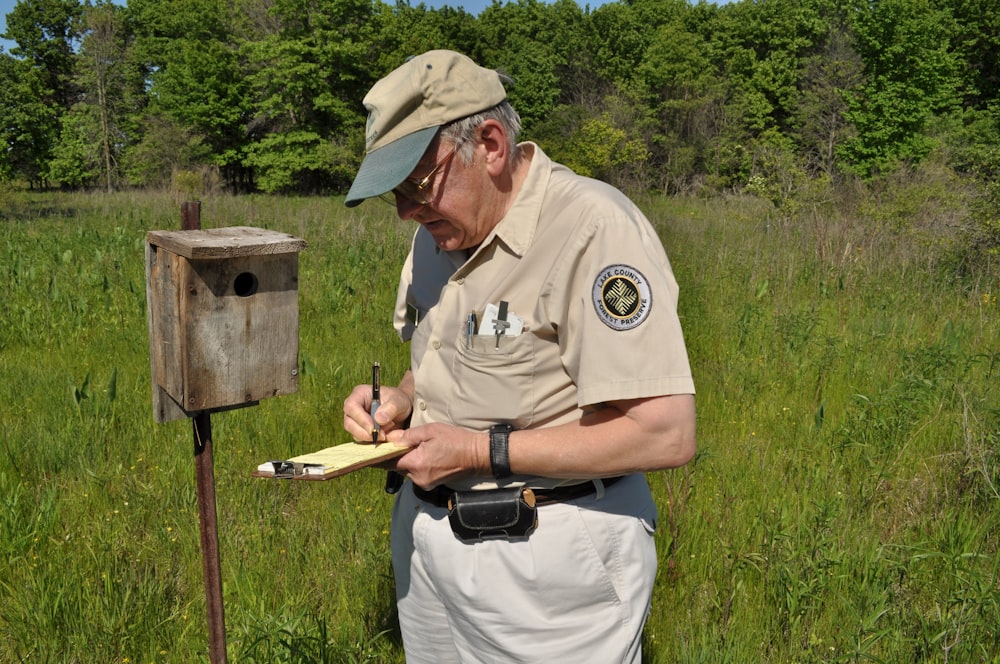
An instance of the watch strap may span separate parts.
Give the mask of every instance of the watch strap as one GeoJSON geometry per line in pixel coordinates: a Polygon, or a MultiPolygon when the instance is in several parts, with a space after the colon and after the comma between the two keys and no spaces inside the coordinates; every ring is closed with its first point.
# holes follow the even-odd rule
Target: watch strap
{"type": "Polygon", "coordinates": [[[509,457],[509,435],[514,429],[510,424],[497,424],[492,426],[489,431],[490,451],[490,461],[493,474],[496,479],[503,479],[512,476],[509,457]]]}

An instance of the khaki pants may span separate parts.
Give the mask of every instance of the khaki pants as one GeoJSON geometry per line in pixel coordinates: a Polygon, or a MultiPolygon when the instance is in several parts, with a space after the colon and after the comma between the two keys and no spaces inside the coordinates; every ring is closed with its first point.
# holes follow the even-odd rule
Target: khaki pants
{"type": "Polygon", "coordinates": [[[473,544],[462,543],[452,534],[445,510],[416,499],[409,481],[400,492],[393,510],[392,551],[400,622],[408,664],[568,662],[601,664],[641,662],[641,634],[649,609],[657,562],[653,535],[657,514],[644,475],[632,475],[608,488],[605,494],[539,507],[539,528],[524,541],[491,540],[473,544]]]}

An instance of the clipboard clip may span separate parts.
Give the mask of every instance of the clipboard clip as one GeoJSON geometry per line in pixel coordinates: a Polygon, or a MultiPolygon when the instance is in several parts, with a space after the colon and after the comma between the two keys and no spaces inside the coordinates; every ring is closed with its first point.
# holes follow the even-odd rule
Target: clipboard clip
{"type": "Polygon", "coordinates": [[[270,461],[274,470],[273,478],[292,478],[306,474],[306,469],[312,467],[321,467],[321,464],[311,464],[280,460],[274,460],[270,461]]]}

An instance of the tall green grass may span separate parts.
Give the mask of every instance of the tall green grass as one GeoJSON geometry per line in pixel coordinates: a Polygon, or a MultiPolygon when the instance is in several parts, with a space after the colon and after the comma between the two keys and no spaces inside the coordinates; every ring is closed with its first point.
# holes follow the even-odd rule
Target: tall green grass
{"type": "MultiPolygon", "coordinates": [[[[660,231],[681,285],[680,307],[698,388],[699,454],[686,468],[648,476],[660,506],[660,574],[645,641],[648,662],[983,662],[1000,658],[1000,509],[1000,284],[995,266],[957,277],[948,267],[951,244],[831,210],[788,221],[751,199],[649,199],[641,202],[660,231]]],[[[144,231],[179,227],[179,202],[167,195],[6,194],[0,226],[0,662],[207,662],[207,634],[198,532],[191,425],[187,422],[152,423],[143,259],[144,231]]],[[[343,441],[341,400],[378,359],[389,384],[406,369],[407,353],[390,328],[396,277],[413,229],[376,202],[348,211],[337,200],[209,197],[202,201],[203,226],[254,225],[293,233],[310,243],[300,257],[301,379],[299,393],[213,416],[220,541],[229,659],[242,662],[401,662],[388,549],[389,508],[381,473],[370,469],[325,483],[267,481],[248,476],[257,463],[343,441]]]]}

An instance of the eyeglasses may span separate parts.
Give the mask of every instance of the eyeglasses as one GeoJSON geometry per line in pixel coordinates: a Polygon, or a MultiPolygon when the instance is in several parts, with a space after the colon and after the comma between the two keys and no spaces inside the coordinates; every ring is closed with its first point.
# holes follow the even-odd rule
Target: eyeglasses
{"type": "Polygon", "coordinates": [[[404,180],[394,189],[379,196],[385,202],[395,206],[397,195],[422,206],[429,203],[430,199],[426,192],[436,174],[450,162],[457,150],[457,146],[449,151],[441,160],[436,163],[429,173],[416,182],[408,179],[404,180]]]}

